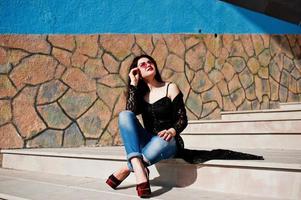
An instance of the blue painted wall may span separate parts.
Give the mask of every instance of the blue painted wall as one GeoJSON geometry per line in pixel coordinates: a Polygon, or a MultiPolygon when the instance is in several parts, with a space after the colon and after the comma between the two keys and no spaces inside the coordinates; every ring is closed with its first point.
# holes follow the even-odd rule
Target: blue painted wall
{"type": "Polygon", "coordinates": [[[238,7],[216,0],[70,0],[66,1],[58,0],[0,0],[0,33],[41,33],[45,34],[54,33],[74,33],[78,34],[97,33],[198,33],[200,29],[202,33],[301,33],[301,27],[284,21],[238,7]]]}

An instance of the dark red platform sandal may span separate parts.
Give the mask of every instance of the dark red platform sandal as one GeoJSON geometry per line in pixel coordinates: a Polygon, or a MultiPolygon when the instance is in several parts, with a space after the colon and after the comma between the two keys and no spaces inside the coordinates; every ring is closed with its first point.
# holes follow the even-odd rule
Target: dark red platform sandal
{"type": "Polygon", "coordinates": [[[139,197],[144,198],[149,198],[151,195],[151,190],[149,180],[149,174],[150,172],[148,168],[146,168],[147,174],[147,182],[141,183],[136,185],[136,190],[139,197]]]}
{"type": "Polygon", "coordinates": [[[121,183],[122,181],[117,179],[113,174],[111,175],[110,175],[106,182],[109,186],[115,190],[121,183]]]}

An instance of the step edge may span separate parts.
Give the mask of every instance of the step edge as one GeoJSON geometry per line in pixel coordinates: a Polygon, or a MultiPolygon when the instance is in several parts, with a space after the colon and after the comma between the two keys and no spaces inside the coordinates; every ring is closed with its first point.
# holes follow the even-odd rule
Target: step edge
{"type": "Polygon", "coordinates": [[[299,119],[253,119],[235,120],[236,119],[231,120],[227,119],[227,120],[218,119],[210,120],[188,120],[188,124],[200,124],[209,123],[207,124],[214,123],[229,123],[246,122],[250,123],[255,122],[283,122],[300,121],[301,123],[301,118],[299,119]]]}
{"type": "Polygon", "coordinates": [[[283,113],[288,112],[288,113],[295,112],[301,112],[301,109],[286,109],[288,110],[284,109],[264,109],[262,110],[251,110],[235,111],[221,111],[221,115],[224,116],[222,115],[243,114],[249,114],[266,113],[275,113],[282,112],[280,113],[285,112],[283,113]]]}

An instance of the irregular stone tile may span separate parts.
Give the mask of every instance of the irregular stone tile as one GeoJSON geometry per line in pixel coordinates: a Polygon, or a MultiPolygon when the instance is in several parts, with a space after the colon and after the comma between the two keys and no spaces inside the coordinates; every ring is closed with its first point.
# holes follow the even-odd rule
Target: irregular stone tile
{"type": "Polygon", "coordinates": [[[273,77],[274,80],[279,83],[280,82],[281,72],[275,60],[273,59],[269,65],[269,74],[272,78],[273,77]]]}
{"type": "Polygon", "coordinates": [[[252,34],[251,36],[252,40],[256,55],[258,56],[264,49],[264,46],[263,41],[260,35],[258,35],[252,34]]]}
{"type": "Polygon", "coordinates": [[[270,62],[271,58],[270,51],[269,49],[266,49],[264,50],[259,54],[258,59],[261,66],[268,66],[270,62]]]}
{"type": "Polygon", "coordinates": [[[96,81],[95,81],[91,79],[83,72],[80,69],[76,68],[67,68],[67,71],[63,74],[62,79],[65,83],[73,89],[79,92],[88,92],[95,91],[96,89],[96,81]]]}
{"type": "Polygon", "coordinates": [[[286,101],[291,102],[299,102],[300,100],[300,95],[294,93],[289,91],[288,96],[288,100],[286,101]]]}
{"type": "Polygon", "coordinates": [[[88,59],[88,57],[78,52],[80,51],[76,50],[72,55],[71,60],[72,66],[77,67],[83,69],[88,59]]]}
{"type": "Polygon", "coordinates": [[[47,129],[49,130],[46,130],[36,137],[31,140],[28,141],[26,145],[27,148],[56,148],[61,147],[62,143],[63,133],[63,131],[55,130],[47,129]]]}
{"type": "Polygon", "coordinates": [[[268,34],[262,34],[260,35],[262,39],[264,44],[264,48],[269,48],[270,46],[270,35],[268,34]]]}
{"type": "Polygon", "coordinates": [[[300,95],[301,93],[301,80],[300,78],[297,82],[297,91],[300,95]]]}
{"type": "Polygon", "coordinates": [[[10,49],[9,53],[8,64],[16,65],[25,57],[29,55],[29,54],[21,50],[18,50],[10,49]]]}
{"type": "Polygon", "coordinates": [[[239,75],[239,79],[244,89],[248,88],[254,81],[253,75],[249,69],[250,68],[245,68],[239,75]]]}
{"type": "Polygon", "coordinates": [[[202,109],[202,100],[200,95],[195,93],[191,90],[188,95],[187,101],[186,104],[187,108],[189,108],[189,109],[193,114],[199,118],[201,117],[202,109]]]}
{"type": "Polygon", "coordinates": [[[258,71],[258,76],[263,79],[268,79],[269,75],[269,68],[267,67],[260,67],[258,71]]]}
{"type": "Polygon", "coordinates": [[[221,113],[220,115],[221,109],[217,107],[217,108],[214,109],[210,114],[203,118],[201,119],[206,120],[214,120],[221,119],[221,113]]]}
{"type": "Polygon", "coordinates": [[[257,99],[261,102],[262,102],[262,98],[265,93],[267,95],[270,96],[270,90],[269,81],[264,79],[260,79],[258,76],[255,76],[255,86],[257,99]]]}
{"type": "Polygon", "coordinates": [[[198,71],[195,75],[195,76],[192,81],[191,84],[191,86],[194,91],[194,92],[199,93],[200,93],[209,89],[213,86],[212,82],[210,80],[207,75],[207,74],[202,71],[198,71]]]}
{"type": "Polygon", "coordinates": [[[95,92],[83,93],[77,92],[73,90],[70,89],[63,97],[59,99],[59,102],[60,104],[68,115],[74,119],[75,119],[78,117],[88,109],[96,99],[97,97],[96,93],[95,92]]]}
{"type": "Polygon", "coordinates": [[[292,59],[294,58],[294,56],[291,48],[287,38],[284,36],[281,37],[281,42],[280,44],[282,52],[288,57],[292,59]]]}
{"type": "Polygon", "coordinates": [[[70,66],[71,64],[71,60],[72,54],[69,52],[61,49],[55,48],[53,48],[52,53],[53,56],[62,64],[66,66],[70,66]]]}
{"type": "Polygon", "coordinates": [[[285,87],[281,85],[280,84],[279,94],[279,98],[280,102],[287,102],[288,96],[288,89],[285,87]]]}
{"type": "Polygon", "coordinates": [[[295,95],[297,92],[297,81],[293,78],[291,77],[289,80],[289,89],[288,87],[289,91],[290,91],[294,93],[295,95]]]}
{"type": "Polygon", "coordinates": [[[216,84],[222,80],[224,79],[224,75],[218,70],[214,69],[208,74],[210,80],[211,80],[212,83],[216,84]]]}
{"type": "Polygon", "coordinates": [[[215,102],[210,102],[203,104],[203,108],[201,116],[201,120],[202,119],[208,116],[209,115],[218,107],[217,102],[213,101],[215,102]]]}
{"type": "Polygon", "coordinates": [[[278,97],[279,91],[279,85],[273,78],[269,77],[269,82],[271,89],[270,88],[271,92],[271,99],[272,101],[276,101],[280,99],[278,99],[279,95],[278,97]]]}
{"type": "Polygon", "coordinates": [[[139,34],[135,34],[135,37],[137,45],[139,45],[139,46],[146,54],[150,55],[152,52],[154,48],[153,44],[152,43],[152,37],[151,35],[139,34]]]}
{"type": "Polygon", "coordinates": [[[231,100],[234,104],[237,108],[238,107],[242,104],[245,99],[245,93],[243,89],[244,88],[241,88],[237,90],[231,94],[230,95],[231,100]]]}
{"type": "Polygon", "coordinates": [[[260,103],[257,99],[253,101],[252,102],[252,110],[260,110],[260,103]]]}
{"type": "Polygon", "coordinates": [[[7,76],[8,75],[0,75],[0,98],[11,97],[13,97],[17,92],[15,88],[7,76]]]}
{"type": "Polygon", "coordinates": [[[125,110],[126,106],[126,102],[127,98],[126,100],[125,88],[124,90],[120,95],[114,108],[113,113],[113,118],[116,117],[118,117],[118,115],[121,111],[125,110]]]}
{"type": "Polygon", "coordinates": [[[105,53],[102,58],[104,63],[104,67],[111,73],[118,73],[119,69],[119,62],[118,62],[110,55],[106,53],[105,53]]]}
{"type": "Polygon", "coordinates": [[[109,123],[107,130],[113,135],[118,135],[119,133],[118,121],[118,117],[114,117],[109,123]]]}
{"type": "Polygon", "coordinates": [[[255,56],[254,55],[255,52],[252,44],[252,41],[250,35],[247,35],[245,34],[240,36],[242,42],[243,48],[244,46],[245,51],[249,57],[255,56]]]}
{"type": "Polygon", "coordinates": [[[74,123],[64,131],[63,147],[77,147],[84,146],[85,142],[84,138],[78,127],[76,123],[74,123]]]}
{"type": "Polygon", "coordinates": [[[163,39],[161,39],[156,43],[154,51],[152,53],[152,57],[156,60],[159,71],[163,71],[162,70],[164,67],[165,62],[168,55],[168,50],[166,45],[163,39]]]}
{"type": "Polygon", "coordinates": [[[184,67],[185,68],[184,71],[185,75],[187,78],[189,83],[191,83],[192,79],[194,78],[195,72],[192,70],[190,68],[186,63],[184,67]]]}
{"type": "Polygon", "coordinates": [[[130,34],[125,35],[123,34],[108,34],[106,35],[101,35],[100,38],[100,45],[107,51],[112,53],[117,59],[121,61],[131,53],[131,49],[134,43],[134,35],[130,34]]]}
{"type": "Polygon", "coordinates": [[[0,71],[2,67],[2,66],[7,64],[8,60],[8,54],[5,49],[0,47],[0,68],[1,66],[0,71]]]}
{"type": "Polygon", "coordinates": [[[221,110],[226,111],[235,111],[236,109],[236,108],[231,99],[230,96],[225,96],[221,97],[223,98],[223,109],[221,110]]]}
{"type": "Polygon", "coordinates": [[[269,109],[269,97],[266,95],[264,95],[262,99],[262,102],[260,104],[260,109],[269,109]]]}
{"type": "Polygon", "coordinates": [[[97,146],[98,140],[99,139],[86,139],[85,146],[88,147],[93,147],[97,146]]]}
{"type": "Polygon", "coordinates": [[[172,79],[172,76],[177,72],[175,72],[172,70],[166,67],[165,69],[164,67],[161,73],[161,76],[163,80],[168,80],[172,79]]]}
{"type": "Polygon", "coordinates": [[[98,59],[88,59],[86,63],[85,64],[84,70],[85,74],[87,74],[91,79],[100,78],[108,74],[108,72],[105,68],[103,64],[102,60],[97,58],[98,59]]]}
{"type": "Polygon", "coordinates": [[[101,136],[99,141],[98,142],[99,145],[102,146],[106,146],[119,145],[123,145],[123,144],[120,137],[117,134],[114,138],[109,132],[110,131],[105,131],[101,136]],[[115,137],[119,138],[115,140],[117,141],[114,141],[115,139],[115,137]]]}
{"type": "Polygon", "coordinates": [[[126,86],[126,85],[120,77],[119,74],[109,74],[105,76],[98,80],[97,79],[97,83],[100,83],[105,85],[109,87],[115,88],[118,87],[122,87],[126,86]]]}
{"type": "Polygon", "coordinates": [[[172,34],[170,35],[163,35],[164,39],[167,44],[169,51],[175,54],[181,58],[184,58],[185,48],[183,41],[182,43],[181,35],[176,34],[172,34]]]}
{"type": "Polygon", "coordinates": [[[201,96],[204,103],[212,101],[216,101],[218,103],[219,107],[222,107],[222,98],[221,94],[218,89],[217,86],[212,87],[210,90],[209,90],[202,93],[201,96]]]}
{"type": "Polygon", "coordinates": [[[237,74],[235,74],[233,78],[228,84],[229,92],[232,93],[238,89],[242,87],[241,82],[240,84],[239,78],[237,74]]]}
{"type": "Polygon", "coordinates": [[[288,88],[289,88],[289,84],[291,76],[290,75],[286,70],[283,70],[281,76],[280,84],[285,87],[288,88]]]}
{"type": "Polygon", "coordinates": [[[91,57],[96,57],[96,56],[98,52],[98,35],[76,35],[75,38],[76,42],[77,50],[80,54],[87,55],[91,57]]]}
{"type": "Polygon", "coordinates": [[[65,71],[66,69],[66,67],[60,64],[56,67],[54,78],[56,79],[60,79],[65,71]]]}
{"type": "Polygon", "coordinates": [[[223,66],[222,70],[221,71],[223,74],[226,80],[226,81],[230,81],[233,77],[235,73],[234,69],[232,65],[228,63],[225,63],[223,66]]]}
{"type": "Polygon", "coordinates": [[[224,79],[220,81],[217,85],[217,87],[218,87],[220,91],[223,96],[228,95],[229,95],[229,91],[228,88],[227,83],[224,79]]]}
{"type": "Polygon", "coordinates": [[[225,63],[227,58],[228,58],[229,54],[226,48],[223,47],[221,50],[220,56],[215,59],[215,63],[214,66],[215,64],[214,68],[220,70],[221,70],[224,64],[225,63]]]}
{"type": "Polygon", "coordinates": [[[186,49],[188,49],[197,44],[200,42],[200,38],[199,35],[187,34],[189,35],[184,35],[185,45],[186,49]]]}
{"type": "Polygon", "coordinates": [[[100,100],[97,100],[93,106],[82,116],[77,120],[78,123],[83,133],[86,138],[99,138],[102,132],[103,132],[107,125],[109,121],[111,116],[111,112],[109,108],[100,100]]]}
{"type": "Polygon", "coordinates": [[[271,37],[270,44],[270,48],[271,56],[273,57],[278,54],[281,53],[281,48],[280,44],[282,39],[282,36],[280,35],[272,35],[271,37]]]}
{"type": "Polygon", "coordinates": [[[252,110],[252,103],[246,99],[245,99],[243,103],[239,106],[237,110],[252,110]]]}
{"type": "Polygon", "coordinates": [[[294,59],[294,62],[295,66],[299,71],[300,73],[301,71],[301,59],[294,59]]]}
{"type": "Polygon", "coordinates": [[[10,102],[9,100],[0,100],[0,126],[8,122],[12,119],[11,107],[10,102]]]}
{"type": "Polygon", "coordinates": [[[248,55],[245,52],[241,41],[234,41],[231,48],[230,55],[231,56],[237,57],[241,57],[245,59],[246,60],[248,59],[248,55]]]}
{"type": "Polygon", "coordinates": [[[297,46],[292,47],[292,51],[295,58],[295,59],[299,59],[300,61],[301,57],[301,44],[300,46],[296,45],[297,46]]]}
{"type": "Polygon", "coordinates": [[[207,48],[215,57],[219,57],[221,46],[222,48],[222,40],[220,36],[215,37],[214,34],[208,34],[204,36],[203,39],[207,48]]]}
{"type": "Polygon", "coordinates": [[[33,136],[46,129],[46,127],[44,123],[36,112],[34,103],[36,94],[37,92],[37,87],[25,87],[18,96],[14,99],[12,104],[13,106],[13,120],[17,127],[22,137],[24,137],[28,138],[33,136]],[[26,115],[23,114],[26,113],[26,115]]]}
{"type": "Polygon", "coordinates": [[[250,100],[254,100],[258,97],[256,97],[255,88],[255,83],[252,83],[254,84],[250,84],[252,85],[245,90],[246,96],[247,99],[250,100]]]}
{"type": "Polygon", "coordinates": [[[177,56],[173,54],[169,54],[166,61],[166,67],[172,69],[173,71],[180,72],[184,72],[184,60],[177,56]]]}
{"type": "Polygon", "coordinates": [[[75,43],[74,36],[72,35],[49,35],[48,38],[48,40],[53,46],[58,47],[72,51],[73,51],[75,47],[75,43]]]}
{"type": "Polygon", "coordinates": [[[279,101],[270,101],[269,104],[269,108],[272,109],[278,109],[279,107],[279,101]]]}
{"type": "Polygon", "coordinates": [[[230,57],[232,58],[228,58],[227,61],[233,66],[235,71],[239,73],[243,71],[243,70],[246,66],[246,64],[243,58],[239,57],[230,57]]]}
{"type": "Polygon", "coordinates": [[[57,100],[68,88],[68,87],[58,80],[55,80],[42,84],[38,91],[37,102],[39,104],[49,103],[57,100]]]}
{"type": "Polygon", "coordinates": [[[193,47],[187,51],[186,52],[185,58],[187,63],[189,64],[190,68],[194,70],[195,71],[197,71],[203,68],[203,65],[205,61],[206,55],[206,47],[203,42],[200,42],[200,43],[193,47]]]}
{"type": "Polygon", "coordinates": [[[0,129],[0,148],[3,149],[21,148],[23,148],[23,145],[24,143],[22,139],[18,134],[16,129],[15,128],[12,124],[6,124],[8,125],[1,126],[0,129]]]}
{"type": "Polygon", "coordinates": [[[253,57],[249,59],[247,63],[247,65],[250,70],[253,74],[257,74],[258,71],[260,67],[260,63],[259,62],[256,58],[253,57]]]}
{"type": "Polygon", "coordinates": [[[0,38],[0,46],[2,46],[10,48],[24,49],[26,51],[33,53],[40,53],[49,54],[50,52],[51,46],[47,43],[46,38],[46,36],[42,35],[25,35],[12,34],[8,35],[1,35],[0,38]]]}
{"type": "Polygon", "coordinates": [[[207,73],[211,71],[215,66],[215,58],[212,53],[211,53],[208,51],[207,51],[205,64],[204,67],[204,71],[207,73]]]}
{"type": "Polygon", "coordinates": [[[70,125],[71,121],[63,112],[61,108],[56,104],[58,103],[54,103],[46,105],[42,106],[39,106],[37,107],[39,112],[43,118],[46,123],[47,123],[48,127],[58,129],[64,129],[70,125]]]}
{"type": "Polygon", "coordinates": [[[231,52],[232,44],[234,40],[234,38],[232,34],[223,34],[223,46],[229,51],[227,52],[231,52]]]}
{"type": "Polygon", "coordinates": [[[121,66],[119,72],[120,76],[126,84],[127,82],[128,84],[129,75],[128,77],[130,66],[134,58],[134,57],[135,56],[131,55],[125,59],[121,64],[121,66]]]}
{"type": "Polygon", "coordinates": [[[50,80],[54,78],[55,70],[58,63],[52,57],[43,55],[34,55],[24,59],[18,66],[19,67],[14,68],[11,73],[10,76],[15,85],[19,88],[23,87],[25,84],[29,84],[36,85],[50,80]]]}
{"type": "Polygon", "coordinates": [[[188,109],[186,109],[186,113],[188,120],[198,120],[199,118],[193,113],[188,109]]]}
{"type": "Polygon", "coordinates": [[[289,72],[290,72],[295,68],[294,63],[291,59],[286,56],[285,55],[283,59],[283,63],[284,69],[285,69],[289,72]]]}
{"type": "Polygon", "coordinates": [[[137,56],[139,56],[145,53],[143,51],[136,43],[132,48],[131,50],[132,54],[136,57],[137,56]]]}
{"type": "Polygon", "coordinates": [[[98,97],[106,103],[110,108],[110,110],[114,110],[113,109],[114,104],[119,96],[124,90],[121,88],[114,88],[108,87],[104,85],[100,84],[97,84],[97,93],[98,97]]]}

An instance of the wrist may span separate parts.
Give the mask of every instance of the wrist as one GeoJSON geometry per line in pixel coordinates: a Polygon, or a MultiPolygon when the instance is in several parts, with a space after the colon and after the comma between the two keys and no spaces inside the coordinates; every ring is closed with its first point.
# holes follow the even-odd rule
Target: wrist
{"type": "Polygon", "coordinates": [[[138,83],[133,82],[129,82],[131,83],[129,84],[136,87],[138,84],[138,83]]]}

